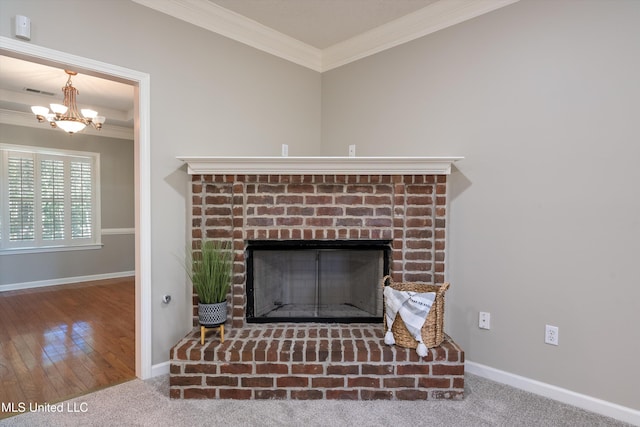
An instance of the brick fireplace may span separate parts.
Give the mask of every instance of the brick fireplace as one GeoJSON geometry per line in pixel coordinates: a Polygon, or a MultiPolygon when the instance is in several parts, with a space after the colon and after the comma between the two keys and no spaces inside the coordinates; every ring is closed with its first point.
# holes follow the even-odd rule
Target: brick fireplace
{"type": "MultiPolygon", "coordinates": [[[[204,346],[200,346],[197,333],[193,332],[178,343],[171,351],[171,397],[263,399],[268,398],[311,399],[315,398],[354,399],[460,399],[463,393],[464,353],[450,338],[423,358],[418,357],[413,350],[384,346],[382,324],[312,324],[270,323],[255,325],[247,323],[247,244],[256,241],[301,242],[306,241],[355,242],[383,242],[390,247],[389,272],[395,281],[442,283],[445,279],[447,176],[454,159],[422,158],[258,158],[188,158],[192,195],[192,241],[196,244],[203,238],[232,240],[235,253],[233,286],[228,299],[229,313],[225,343],[220,343],[216,335],[210,336],[204,346]]],[[[194,295],[193,322],[197,325],[197,299],[194,295]]]]}

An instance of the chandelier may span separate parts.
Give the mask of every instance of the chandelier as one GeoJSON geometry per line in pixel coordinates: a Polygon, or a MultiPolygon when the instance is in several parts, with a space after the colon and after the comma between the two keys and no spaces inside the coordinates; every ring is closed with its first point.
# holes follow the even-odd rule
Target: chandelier
{"type": "Polygon", "coordinates": [[[71,77],[77,75],[77,72],[65,70],[69,77],[66,84],[62,89],[64,95],[63,104],[50,104],[51,114],[49,108],[40,106],[32,106],[31,109],[39,122],[48,121],[51,126],[55,128],[59,128],[71,134],[82,131],[87,125],[91,125],[99,131],[106,120],[104,116],[99,116],[96,111],[89,109],[81,109],[81,115],[78,111],[76,104],[76,96],[79,92],[72,84],[71,77]]]}

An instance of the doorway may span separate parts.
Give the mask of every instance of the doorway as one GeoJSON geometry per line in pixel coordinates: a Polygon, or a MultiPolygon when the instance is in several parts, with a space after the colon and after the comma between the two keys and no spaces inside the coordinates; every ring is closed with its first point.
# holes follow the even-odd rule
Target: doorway
{"type": "Polygon", "coordinates": [[[135,328],[135,368],[136,376],[142,379],[151,378],[151,288],[150,279],[151,275],[150,262],[150,151],[149,118],[150,102],[150,76],[145,73],[34,45],[24,43],[5,37],[0,37],[0,54],[18,58],[28,61],[62,68],[71,66],[80,71],[106,79],[112,79],[130,84],[135,88],[134,102],[135,120],[134,150],[135,176],[135,328]]]}

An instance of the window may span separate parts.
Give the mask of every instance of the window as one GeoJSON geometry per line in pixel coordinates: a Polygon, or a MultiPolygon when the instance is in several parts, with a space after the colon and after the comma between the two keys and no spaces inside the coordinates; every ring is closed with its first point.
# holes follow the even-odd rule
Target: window
{"type": "Polygon", "coordinates": [[[0,253],[14,253],[66,249],[81,249],[100,245],[99,184],[99,154],[33,147],[0,144],[0,199],[1,203],[0,216],[0,253]]]}

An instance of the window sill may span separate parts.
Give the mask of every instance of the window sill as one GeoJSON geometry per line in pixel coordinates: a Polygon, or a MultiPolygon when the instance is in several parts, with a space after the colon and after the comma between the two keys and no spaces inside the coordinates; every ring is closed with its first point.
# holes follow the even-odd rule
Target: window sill
{"type": "Polygon", "coordinates": [[[45,247],[23,248],[17,248],[0,250],[0,256],[5,255],[17,255],[39,253],[58,252],[102,249],[103,244],[99,243],[97,244],[92,244],[73,246],[65,246],[45,247]]]}

